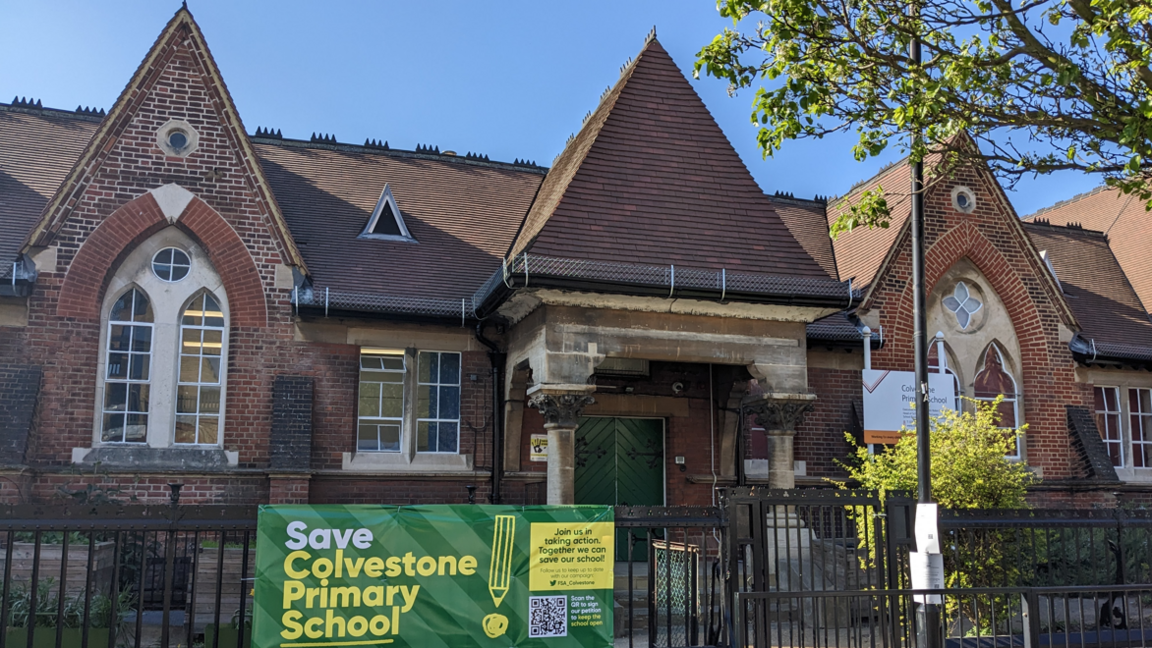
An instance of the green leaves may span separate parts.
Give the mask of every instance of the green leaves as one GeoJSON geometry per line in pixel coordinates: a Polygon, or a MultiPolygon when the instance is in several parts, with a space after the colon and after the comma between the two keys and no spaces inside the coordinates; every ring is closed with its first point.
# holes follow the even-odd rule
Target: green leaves
{"type": "MultiPolygon", "coordinates": [[[[921,0],[913,17],[906,0],[720,0],[719,11],[734,23],[699,52],[695,70],[729,81],[732,90],[758,85],[751,113],[763,155],[768,158],[788,141],[850,131],[859,134],[853,153],[859,161],[896,151],[917,160],[941,152],[954,164],[983,163],[1010,185],[1023,175],[1068,170],[1101,174],[1111,184],[1122,187],[1144,186],[1152,175],[1142,160],[1152,159],[1152,4],[1144,0],[977,0],[963,3],[921,0]],[[907,51],[914,36],[923,42],[923,64],[915,65],[907,51]],[[922,146],[914,146],[909,134],[922,133],[922,146]],[[956,144],[962,131],[969,135],[963,147],[956,144]]],[[[834,233],[887,222],[872,204],[849,216],[834,233]]]]}
{"type": "Polygon", "coordinates": [[[830,227],[830,236],[836,240],[840,235],[861,226],[869,228],[888,228],[890,224],[890,215],[883,187],[878,185],[875,189],[869,189],[862,192],[859,199],[853,202],[842,201],[838,207],[840,211],[837,218],[830,227]]]}
{"type": "MultiPolygon", "coordinates": [[[[966,399],[971,410],[960,413],[948,410],[932,420],[932,431],[930,435],[933,497],[944,507],[954,509],[983,508],[1026,508],[1026,488],[1035,479],[1024,463],[1007,459],[1007,455],[1015,454],[1017,436],[1025,433],[1026,429],[1009,430],[999,427],[998,413],[999,399],[991,403],[966,399]]],[[[897,491],[915,491],[917,486],[917,438],[910,430],[899,443],[883,452],[868,454],[867,447],[848,437],[854,451],[850,463],[841,463],[851,478],[864,488],[885,493],[897,491]]]]}

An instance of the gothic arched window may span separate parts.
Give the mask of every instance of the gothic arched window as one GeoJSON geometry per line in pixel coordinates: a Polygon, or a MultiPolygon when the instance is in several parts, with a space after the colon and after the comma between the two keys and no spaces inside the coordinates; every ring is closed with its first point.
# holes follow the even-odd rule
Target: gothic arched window
{"type": "Polygon", "coordinates": [[[153,313],[150,301],[139,289],[131,288],[115,301],[108,313],[108,327],[105,383],[102,413],[101,438],[103,442],[120,442],[145,443],[147,434],[151,380],[153,340],[153,313]]]}
{"type": "MultiPolygon", "coordinates": [[[[954,389],[956,396],[955,403],[953,409],[958,412],[961,411],[962,399],[963,394],[960,381],[956,373],[949,364],[948,352],[945,352],[943,367],[943,372],[951,376],[954,384],[954,389]]],[[[940,372],[939,343],[932,343],[929,348],[928,361],[929,371],[934,372],[940,372]]]]}
{"type": "MultiPolygon", "coordinates": [[[[1000,396],[1004,397],[998,409],[1000,427],[1010,431],[1020,427],[1019,400],[1015,379],[1005,369],[1003,355],[994,342],[988,347],[984,357],[983,368],[977,373],[974,383],[974,398],[979,401],[993,401],[1000,396]]],[[[1020,441],[1017,437],[1015,457],[1020,458],[1020,441]]]]}
{"type": "Polygon", "coordinates": [[[195,296],[181,314],[179,359],[174,442],[178,444],[217,444],[219,437],[222,388],[221,382],[225,328],[224,314],[219,303],[210,293],[204,292],[195,296]]]}

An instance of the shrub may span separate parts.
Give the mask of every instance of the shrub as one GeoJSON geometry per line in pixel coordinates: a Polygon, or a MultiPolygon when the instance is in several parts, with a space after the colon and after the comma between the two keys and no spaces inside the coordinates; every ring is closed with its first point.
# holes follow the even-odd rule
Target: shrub
{"type": "MultiPolygon", "coordinates": [[[[991,403],[966,399],[974,405],[971,412],[946,411],[931,420],[930,444],[933,499],[944,509],[1027,509],[1026,492],[1034,477],[1023,461],[1008,460],[1007,455],[1015,453],[1017,438],[1025,433],[1026,429],[1010,430],[999,427],[998,399],[991,403]]],[[[1035,565],[1005,562],[1004,549],[1009,544],[1011,531],[992,531],[977,538],[968,538],[943,547],[947,588],[1017,585],[1031,580],[1035,565]]],[[[851,478],[866,489],[878,491],[882,500],[897,492],[916,492],[918,485],[917,461],[918,443],[915,433],[904,429],[904,437],[892,447],[870,454],[866,446],[848,436],[853,452],[848,462],[840,462],[851,478]]],[[[950,597],[950,613],[959,612],[986,625],[992,607],[1004,610],[1006,601],[966,597],[959,603],[950,597]]],[[[873,519],[868,518],[862,510],[852,510],[861,546],[874,561],[876,547],[870,545],[869,539],[876,538],[873,519]]]]}

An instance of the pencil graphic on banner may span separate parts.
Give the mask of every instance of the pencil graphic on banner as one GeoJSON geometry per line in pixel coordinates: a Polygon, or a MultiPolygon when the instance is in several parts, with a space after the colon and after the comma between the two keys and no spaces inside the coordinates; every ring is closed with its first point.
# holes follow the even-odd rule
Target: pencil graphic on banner
{"type": "Polygon", "coordinates": [[[495,517],[495,525],[492,546],[492,557],[489,578],[489,589],[495,606],[499,607],[509,590],[511,575],[511,559],[515,536],[515,516],[499,515],[495,517]]]}

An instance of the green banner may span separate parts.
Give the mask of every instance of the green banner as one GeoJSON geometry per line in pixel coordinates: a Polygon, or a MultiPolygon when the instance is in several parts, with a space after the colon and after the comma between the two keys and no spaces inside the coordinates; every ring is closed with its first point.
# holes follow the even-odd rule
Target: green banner
{"type": "Polygon", "coordinates": [[[614,518],[611,506],[539,506],[525,507],[470,505],[411,506],[264,505],[259,512],[253,638],[253,648],[318,648],[393,644],[426,647],[607,647],[612,645],[614,518]]]}

